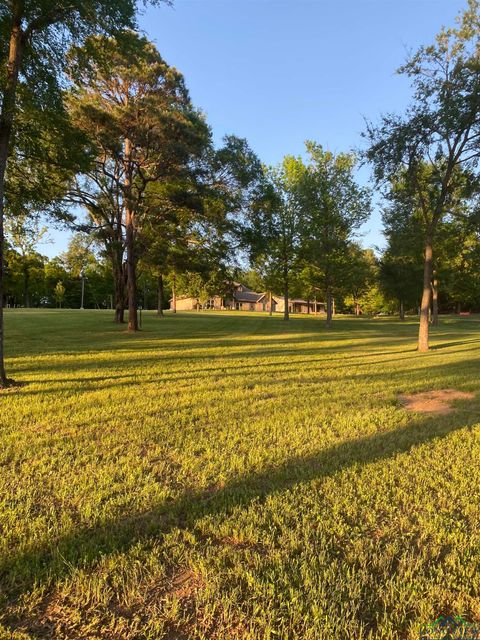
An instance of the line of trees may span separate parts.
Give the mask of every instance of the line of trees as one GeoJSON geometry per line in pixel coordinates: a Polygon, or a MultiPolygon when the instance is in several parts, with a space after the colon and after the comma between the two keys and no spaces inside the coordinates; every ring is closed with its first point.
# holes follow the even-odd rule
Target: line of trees
{"type": "Polygon", "coordinates": [[[38,252],[38,242],[44,238],[42,233],[33,236],[30,228],[23,228],[20,235],[10,236],[7,225],[7,242],[5,254],[5,286],[4,303],[10,307],[54,307],[79,308],[82,303],[82,280],[84,293],[83,300],[84,306],[88,308],[109,308],[113,305],[112,286],[112,275],[109,263],[96,252],[90,240],[84,234],[78,234],[73,237],[66,252],[50,259],[38,252]],[[25,236],[29,241],[29,251],[19,250],[19,246],[25,247],[25,236]]]}
{"type": "MultiPolygon", "coordinates": [[[[66,251],[51,259],[41,254],[39,243],[49,242],[46,228],[31,220],[27,226],[7,224],[7,243],[5,266],[5,305],[13,307],[46,307],[81,308],[83,284],[85,308],[112,309],[115,317],[114,276],[110,257],[94,234],[76,233],[72,238],[66,251]]],[[[391,230],[386,226],[388,245],[381,255],[377,255],[370,249],[364,249],[353,239],[347,242],[340,256],[342,262],[333,261],[336,285],[332,293],[332,304],[338,312],[360,315],[397,314],[402,321],[407,314],[418,315],[421,301],[423,270],[423,248],[418,230],[405,225],[391,230]]],[[[207,308],[210,299],[217,295],[227,296],[232,294],[232,282],[239,281],[253,290],[283,295],[282,262],[270,261],[239,267],[227,262],[223,253],[208,252],[191,244],[190,253],[176,258],[174,267],[161,261],[158,254],[144,253],[138,263],[138,303],[145,309],[156,309],[159,316],[172,304],[174,295],[196,298],[200,308],[207,308]]],[[[430,324],[435,324],[435,314],[480,311],[480,230],[474,220],[469,218],[443,223],[438,235],[435,273],[438,297],[430,310],[430,324]]],[[[289,296],[310,301],[313,313],[315,301],[322,302],[326,300],[321,277],[306,260],[311,247],[311,237],[298,251],[298,262],[288,275],[289,296]]]]}
{"type": "Polygon", "coordinates": [[[332,154],[310,140],[306,145],[307,162],[299,157],[287,156],[281,165],[265,170],[263,186],[252,203],[243,228],[244,241],[252,262],[260,272],[266,287],[271,290],[282,291],[285,301],[285,320],[289,318],[288,303],[291,290],[299,288],[306,292],[309,299],[321,296],[327,303],[327,326],[331,326],[333,311],[333,299],[352,286],[352,295],[355,288],[351,280],[351,257],[358,248],[354,243],[355,233],[370,214],[370,194],[368,189],[359,186],[354,179],[355,158],[353,154],[332,154]]]}
{"type": "Polygon", "coordinates": [[[278,167],[264,167],[244,139],[228,135],[217,148],[204,114],[193,105],[181,73],[163,59],[153,43],[137,32],[135,0],[13,0],[0,6],[0,243],[0,386],[7,385],[3,348],[3,304],[52,304],[73,306],[74,287],[88,274],[87,305],[113,306],[116,323],[124,323],[126,310],[129,331],[139,330],[137,309],[143,297],[150,307],[153,295],[160,316],[168,296],[194,289],[203,297],[232,278],[232,265],[239,254],[249,261],[259,285],[284,296],[286,321],[291,294],[326,301],[327,325],[331,327],[334,302],[357,313],[396,302],[401,316],[420,305],[419,351],[428,350],[429,324],[438,322],[438,306],[477,306],[480,128],[479,1],[470,0],[456,28],[442,30],[432,46],[420,48],[399,71],[412,79],[413,102],[403,115],[385,115],[378,124],[366,123],[367,148],[361,153],[331,153],[315,142],[307,141],[304,157],[287,156],[278,167]],[[383,217],[387,246],[380,259],[358,245],[358,230],[371,214],[371,192],[355,180],[358,161],[372,164],[375,185],[385,198],[383,217]],[[67,225],[79,233],[66,255],[49,262],[38,253],[37,246],[45,232],[40,219],[67,225]],[[80,268],[68,262],[75,253],[82,256],[80,268]]]}

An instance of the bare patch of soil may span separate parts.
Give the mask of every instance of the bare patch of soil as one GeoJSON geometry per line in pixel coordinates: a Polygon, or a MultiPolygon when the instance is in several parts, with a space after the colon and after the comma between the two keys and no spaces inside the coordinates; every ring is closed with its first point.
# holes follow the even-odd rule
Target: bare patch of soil
{"type": "Polygon", "coordinates": [[[455,400],[466,400],[475,398],[475,393],[458,391],[454,389],[445,389],[441,390],[434,390],[412,394],[402,394],[398,397],[400,402],[406,410],[415,412],[443,414],[451,413],[454,409],[451,403],[455,400]]]}

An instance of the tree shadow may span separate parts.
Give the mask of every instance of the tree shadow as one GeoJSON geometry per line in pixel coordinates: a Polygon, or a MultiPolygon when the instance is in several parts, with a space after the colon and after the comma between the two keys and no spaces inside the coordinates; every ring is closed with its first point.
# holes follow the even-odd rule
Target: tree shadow
{"type": "Polygon", "coordinates": [[[126,551],[136,543],[159,537],[176,527],[193,530],[198,519],[208,515],[221,515],[227,518],[236,508],[246,508],[253,502],[262,501],[268,496],[289,490],[298,484],[319,481],[351,467],[373,463],[401,454],[430,441],[444,438],[454,431],[472,426],[478,422],[477,412],[463,411],[459,402],[460,410],[449,416],[434,416],[414,419],[408,426],[342,442],[308,456],[292,458],[278,465],[267,467],[258,472],[235,479],[222,488],[211,488],[199,491],[186,491],[175,499],[157,505],[146,511],[106,521],[94,527],[79,528],[58,538],[30,548],[0,560],[0,575],[1,593],[5,602],[11,601],[38,585],[64,577],[77,567],[87,567],[106,554],[126,551]]]}
{"type": "Polygon", "coordinates": [[[440,344],[435,344],[430,346],[430,350],[435,351],[444,349],[452,347],[461,346],[468,344],[480,344],[480,339],[472,339],[470,340],[460,340],[447,342],[443,342],[440,344]]]}
{"type": "MultiPolygon", "coordinates": [[[[232,345],[244,346],[246,341],[264,336],[270,338],[266,343],[319,340],[326,344],[352,337],[353,329],[355,338],[370,337],[374,334],[378,339],[399,338],[410,338],[409,334],[398,336],[398,329],[409,329],[403,325],[399,326],[395,323],[382,323],[380,328],[377,322],[367,319],[342,318],[332,330],[325,330],[315,317],[293,317],[288,324],[278,317],[226,314],[185,314],[169,318],[170,322],[157,324],[155,316],[150,316],[144,330],[138,334],[127,334],[111,324],[107,316],[82,316],[87,320],[86,324],[75,326],[68,322],[61,324],[61,318],[42,331],[42,339],[16,341],[14,352],[8,354],[10,360],[24,357],[36,352],[48,355],[87,353],[91,351],[106,351],[113,349],[141,350],[158,344],[159,340],[171,342],[167,347],[182,348],[193,346],[196,341],[206,342],[206,346],[219,346],[218,342],[227,342],[232,345]],[[50,348],[49,341],[53,336],[54,340],[50,348]],[[247,339],[241,340],[243,334],[247,339]]],[[[20,335],[29,336],[29,324],[35,322],[35,314],[31,315],[18,330],[20,335]]]]}
{"type": "MultiPolygon", "coordinates": [[[[212,388],[217,387],[219,379],[229,384],[237,384],[247,391],[253,387],[268,387],[272,392],[269,396],[278,400],[282,397],[288,398],[296,385],[341,383],[346,385],[367,380],[372,384],[384,382],[386,364],[394,364],[399,366],[389,371],[390,391],[395,392],[419,389],[412,374],[428,368],[428,382],[425,390],[437,388],[441,385],[452,384],[450,378],[455,377],[455,387],[476,378],[480,364],[480,357],[446,363],[437,361],[441,353],[418,354],[413,350],[376,352],[365,362],[365,354],[346,355],[342,358],[325,359],[320,357],[314,360],[296,357],[290,362],[272,357],[272,362],[258,363],[255,359],[250,364],[248,354],[234,363],[232,358],[218,366],[199,367],[194,365],[186,370],[184,364],[177,369],[168,368],[161,373],[149,371],[148,362],[157,359],[149,356],[128,362],[130,367],[141,367],[142,371],[82,376],[53,377],[25,380],[40,387],[33,390],[29,383],[9,391],[25,398],[59,393],[86,394],[107,389],[130,388],[132,384],[161,384],[165,395],[177,395],[177,389],[168,385],[178,382],[187,383],[198,382],[212,388]],[[307,378],[301,376],[301,365],[309,366],[307,378]],[[260,369],[263,375],[257,379],[254,375],[260,369]],[[396,354],[394,358],[384,356],[396,354]]],[[[77,373],[104,370],[111,373],[112,364],[108,362],[99,367],[89,360],[80,367],[78,362],[71,368],[77,373]]],[[[296,356],[306,355],[305,351],[300,349],[295,352],[296,356]]],[[[351,393],[347,386],[344,390],[346,398],[351,393]]],[[[244,402],[246,398],[242,397],[231,403],[244,402]]],[[[195,406],[189,402],[190,410],[195,406]]]]}

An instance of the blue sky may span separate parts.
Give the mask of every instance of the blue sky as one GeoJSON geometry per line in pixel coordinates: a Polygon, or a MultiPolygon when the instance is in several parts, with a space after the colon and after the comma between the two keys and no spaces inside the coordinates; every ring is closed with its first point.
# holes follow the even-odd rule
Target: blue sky
{"type": "MultiPolygon", "coordinates": [[[[455,17],[466,5],[466,0],[175,0],[174,6],[149,7],[140,17],[140,26],[155,43],[166,61],[184,73],[193,102],[205,112],[218,143],[226,132],[245,137],[264,163],[278,163],[285,154],[301,154],[305,139],[313,139],[336,153],[362,145],[360,134],[365,117],[376,121],[382,112],[402,110],[409,101],[410,89],[406,79],[395,74],[395,70],[405,59],[409,51],[430,42],[443,25],[453,25],[455,17]]],[[[365,246],[382,245],[380,217],[377,210],[363,229],[365,246]]],[[[67,232],[55,232],[53,244],[40,248],[50,256],[66,248],[67,232]]],[[[369,171],[364,169],[359,176],[360,181],[368,181],[369,171]]]]}

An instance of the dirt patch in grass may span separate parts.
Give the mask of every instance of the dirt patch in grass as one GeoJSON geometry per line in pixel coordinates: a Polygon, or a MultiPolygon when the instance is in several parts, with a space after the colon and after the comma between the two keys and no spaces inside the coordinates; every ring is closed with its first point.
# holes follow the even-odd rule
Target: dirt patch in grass
{"type": "Polygon", "coordinates": [[[202,589],[206,586],[201,578],[188,568],[175,575],[171,583],[171,585],[168,591],[168,595],[176,597],[180,599],[192,599],[198,590],[202,589]]]}
{"type": "Polygon", "coordinates": [[[399,400],[402,406],[409,411],[428,413],[446,414],[451,413],[454,409],[451,403],[455,400],[466,400],[475,398],[475,394],[470,392],[464,392],[453,389],[444,389],[440,390],[434,390],[412,394],[403,394],[399,395],[399,400]]]}

